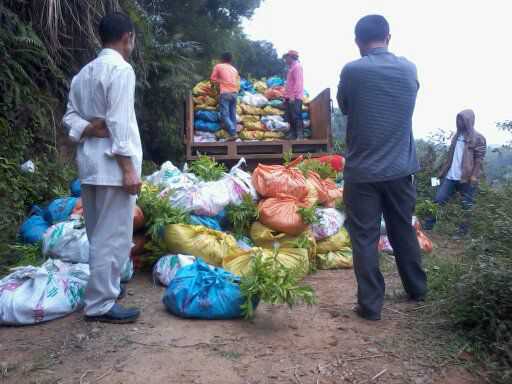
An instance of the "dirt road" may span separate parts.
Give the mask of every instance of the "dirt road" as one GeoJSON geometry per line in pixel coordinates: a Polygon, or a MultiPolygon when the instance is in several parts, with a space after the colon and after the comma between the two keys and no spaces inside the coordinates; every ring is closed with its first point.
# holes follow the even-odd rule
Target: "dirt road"
{"type": "Polygon", "coordinates": [[[399,283],[395,272],[387,273],[389,299],[386,303],[382,321],[375,323],[358,319],[351,311],[355,298],[355,281],[351,270],[319,272],[307,278],[307,282],[315,288],[320,302],[312,307],[300,307],[290,310],[286,307],[259,306],[255,321],[193,321],[180,319],[167,314],[161,302],[163,287],[154,286],[150,274],[140,274],[128,286],[128,294],[123,304],[135,304],[143,309],[142,321],[132,325],[109,325],[85,322],[80,314],[37,326],[18,328],[0,327],[0,383],[25,383],[56,384],[74,383],[213,384],[255,384],[278,383],[311,384],[346,383],[378,383],[449,384],[478,383],[467,372],[448,363],[440,356],[426,352],[422,341],[415,332],[413,318],[418,306],[393,298],[399,283]]]}

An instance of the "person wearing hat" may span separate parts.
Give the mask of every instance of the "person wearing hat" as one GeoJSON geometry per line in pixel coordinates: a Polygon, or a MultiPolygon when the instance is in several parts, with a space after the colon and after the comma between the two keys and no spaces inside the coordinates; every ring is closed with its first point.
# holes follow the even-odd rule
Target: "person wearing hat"
{"type": "Polygon", "coordinates": [[[285,90],[286,109],[289,123],[291,128],[287,137],[289,139],[293,139],[304,140],[304,127],[302,117],[302,108],[304,91],[303,82],[303,68],[299,61],[299,55],[297,51],[291,50],[283,56],[288,68],[285,90]]]}

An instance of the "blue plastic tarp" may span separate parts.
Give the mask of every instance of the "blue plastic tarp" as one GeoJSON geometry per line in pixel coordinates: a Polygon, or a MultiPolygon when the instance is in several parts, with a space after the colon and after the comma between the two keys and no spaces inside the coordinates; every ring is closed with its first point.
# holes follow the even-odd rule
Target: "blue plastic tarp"
{"type": "Polygon", "coordinates": [[[49,224],[53,224],[67,220],[71,214],[77,203],[78,198],[72,197],[66,197],[64,198],[59,198],[52,201],[45,210],[44,214],[44,218],[49,224]]]}
{"type": "Polygon", "coordinates": [[[195,129],[199,131],[203,131],[210,132],[214,133],[220,130],[221,128],[219,123],[210,122],[201,120],[195,120],[194,125],[195,129]]]}
{"type": "Polygon", "coordinates": [[[42,240],[44,234],[49,227],[49,223],[40,215],[33,215],[26,220],[21,226],[19,232],[22,242],[31,244],[36,243],[42,240]]]}

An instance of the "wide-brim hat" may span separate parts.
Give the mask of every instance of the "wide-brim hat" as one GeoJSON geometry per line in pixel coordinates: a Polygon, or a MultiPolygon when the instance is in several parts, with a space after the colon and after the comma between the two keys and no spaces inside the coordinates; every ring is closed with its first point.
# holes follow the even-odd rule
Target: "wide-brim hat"
{"type": "Polygon", "coordinates": [[[294,50],[290,50],[285,54],[284,53],[283,58],[285,58],[289,56],[293,57],[297,59],[299,58],[299,54],[298,51],[294,50]]]}

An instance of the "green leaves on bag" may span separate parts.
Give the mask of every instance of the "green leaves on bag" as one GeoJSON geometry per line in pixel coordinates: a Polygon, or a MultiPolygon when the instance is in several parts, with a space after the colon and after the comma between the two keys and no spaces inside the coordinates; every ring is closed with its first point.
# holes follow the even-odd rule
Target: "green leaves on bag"
{"type": "Polygon", "coordinates": [[[258,220],[259,215],[258,206],[253,200],[250,194],[244,195],[242,203],[239,205],[229,204],[226,208],[226,213],[229,221],[233,229],[234,235],[238,238],[242,236],[246,236],[249,232],[251,226],[254,222],[258,220]]]}
{"type": "Polygon", "coordinates": [[[204,181],[216,181],[221,179],[227,170],[224,164],[218,163],[212,158],[206,155],[200,155],[198,160],[193,161],[190,166],[189,171],[195,175],[199,178],[204,181]]]}

